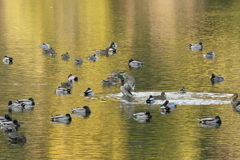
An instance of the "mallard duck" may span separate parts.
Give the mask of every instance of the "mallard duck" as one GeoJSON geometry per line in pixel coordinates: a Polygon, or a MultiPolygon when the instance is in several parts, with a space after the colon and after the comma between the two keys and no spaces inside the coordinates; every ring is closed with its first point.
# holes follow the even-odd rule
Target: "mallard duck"
{"type": "Polygon", "coordinates": [[[5,125],[0,128],[5,132],[16,132],[17,130],[17,128],[15,126],[11,125],[5,125]]]}
{"type": "Polygon", "coordinates": [[[200,42],[196,44],[189,44],[190,49],[195,50],[202,50],[203,47],[202,42],[200,42]]]}
{"type": "Polygon", "coordinates": [[[69,80],[71,81],[62,82],[61,85],[63,88],[68,88],[71,87],[69,88],[73,87],[73,80],[69,80]]]}
{"type": "Polygon", "coordinates": [[[33,98],[28,98],[30,99],[22,99],[16,100],[16,103],[25,103],[27,105],[35,105],[35,103],[33,98]]]}
{"type": "Polygon", "coordinates": [[[154,103],[154,98],[151,94],[148,99],[147,98],[146,103],[154,103]]]}
{"type": "Polygon", "coordinates": [[[78,58],[74,60],[74,64],[76,65],[80,65],[79,66],[83,64],[83,62],[82,58],[78,58]]]}
{"type": "Polygon", "coordinates": [[[166,100],[167,98],[165,92],[162,92],[161,95],[154,96],[152,97],[156,100],[166,100]]]}
{"type": "Polygon", "coordinates": [[[0,121],[12,121],[11,117],[7,114],[4,116],[0,116],[0,121]]]}
{"type": "Polygon", "coordinates": [[[13,58],[12,57],[4,56],[3,61],[4,64],[12,64],[13,60],[13,58]]]}
{"type": "Polygon", "coordinates": [[[66,61],[70,59],[70,56],[67,51],[66,53],[61,55],[62,60],[65,60],[66,61]]]}
{"type": "Polygon", "coordinates": [[[65,94],[63,93],[67,94],[71,92],[71,89],[65,88],[64,88],[61,86],[59,86],[55,91],[55,93],[60,93],[58,94],[62,93],[65,94]]]}
{"type": "Polygon", "coordinates": [[[10,111],[14,109],[19,109],[23,110],[24,109],[26,104],[24,103],[12,103],[12,101],[9,101],[8,104],[8,108],[10,111]]]}
{"type": "Polygon", "coordinates": [[[92,88],[88,88],[88,89],[84,91],[84,95],[87,96],[93,96],[94,94],[94,92],[90,89],[92,88]]]}
{"type": "Polygon", "coordinates": [[[141,112],[133,114],[133,116],[139,119],[147,119],[152,118],[152,116],[150,112],[148,111],[144,112],[141,112]]]}
{"type": "Polygon", "coordinates": [[[51,49],[50,45],[46,43],[41,44],[43,45],[39,45],[39,49],[40,48],[43,50],[47,50],[51,49]]]}
{"type": "Polygon", "coordinates": [[[164,102],[165,103],[161,105],[159,109],[161,112],[169,112],[176,108],[177,105],[175,103],[171,102],[171,104],[168,100],[164,102]]]}
{"type": "Polygon", "coordinates": [[[236,102],[236,107],[235,108],[237,112],[240,112],[240,102],[238,102],[237,104],[236,102]]]}
{"type": "Polygon", "coordinates": [[[212,77],[211,76],[210,80],[212,84],[219,83],[224,81],[224,77],[222,76],[217,76],[213,74],[211,75],[212,77]]]}
{"type": "Polygon", "coordinates": [[[117,77],[121,79],[121,85],[120,89],[125,96],[133,96],[133,95],[130,90],[133,90],[131,88],[133,87],[131,87],[127,84],[124,83],[124,79],[122,75],[120,75],[117,77]]]}
{"type": "Polygon", "coordinates": [[[213,51],[211,51],[206,53],[202,56],[206,58],[213,59],[215,56],[215,52],[213,51]]]}
{"type": "Polygon", "coordinates": [[[142,67],[144,62],[143,62],[136,60],[130,59],[128,64],[129,66],[130,67],[135,68],[142,67]]]}
{"type": "Polygon", "coordinates": [[[78,81],[78,77],[74,75],[70,74],[68,77],[68,81],[72,80],[73,81],[78,81]]]}
{"type": "Polygon", "coordinates": [[[24,144],[25,143],[27,139],[26,138],[23,134],[19,134],[21,135],[13,135],[8,137],[9,142],[12,143],[19,143],[24,144]]]}
{"type": "Polygon", "coordinates": [[[112,71],[110,74],[111,77],[117,77],[117,76],[122,74],[126,71],[112,71]]]}
{"type": "Polygon", "coordinates": [[[83,113],[81,112],[86,113],[91,113],[91,111],[89,107],[87,106],[83,106],[85,107],[80,107],[73,109],[71,109],[72,113],[83,113]]]}
{"type": "Polygon", "coordinates": [[[12,120],[14,121],[1,121],[0,123],[2,126],[6,126],[9,125],[13,126],[17,128],[20,127],[20,123],[16,120],[12,120]]]}
{"type": "Polygon", "coordinates": [[[98,56],[97,58],[96,54],[92,55],[94,56],[88,56],[87,59],[91,61],[95,61],[94,62],[98,60],[98,56]]]}
{"type": "Polygon", "coordinates": [[[234,93],[232,97],[233,97],[231,101],[231,105],[234,107],[236,107],[236,103],[237,105],[240,101],[240,99],[236,99],[238,98],[238,94],[236,93],[234,93]]]}
{"type": "Polygon", "coordinates": [[[72,119],[70,114],[65,114],[67,115],[58,115],[49,117],[52,119],[52,121],[57,122],[71,122],[72,119]]]}
{"type": "Polygon", "coordinates": [[[119,79],[118,81],[118,78],[114,77],[108,77],[107,79],[102,81],[103,84],[110,85],[116,85],[114,84],[118,83],[119,79]]]}
{"type": "Polygon", "coordinates": [[[126,78],[125,87],[127,89],[135,91],[134,90],[136,82],[135,78],[133,76],[126,73],[124,73],[120,74],[126,78]]]}
{"type": "Polygon", "coordinates": [[[186,93],[186,89],[183,87],[177,91],[179,92],[177,93],[181,94],[185,94],[186,93]]]}
{"type": "Polygon", "coordinates": [[[199,123],[208,124],[221,123],[221,118],[218,116],[214,117],[203,118],[197,119],[201,122],[199,123]]]}
{"type": "Polygon", "coordinates": [[[116,52],[117,48],[117,44],[115,42],[111,42],[108,47],[109,48],[113,49],[113,52],[116,52]]]}

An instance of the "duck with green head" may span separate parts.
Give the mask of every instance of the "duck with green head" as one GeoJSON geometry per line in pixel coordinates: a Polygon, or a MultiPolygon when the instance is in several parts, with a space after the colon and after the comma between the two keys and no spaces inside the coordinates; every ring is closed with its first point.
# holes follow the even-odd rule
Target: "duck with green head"
{"type": "Polygon", "coordinates": [[[87,106],[83,106],[85,107],[80,107],[73,109],[71,109],[72,113],[91,113],[91,111],[89,107],[87,106]]]}
{"type": "Polygon", "coordinates": [[[196,44],[189,44],[190,49],[193,50],[202,50],[203,48],[202,42],[200,42],[196,44]]]}
{"type": "Polygon", "coordinates": [[[27,105],[35,105],[35,103],[33,98],[28,98],[30,99],[22,99],[16,100],[16,103],[25,103],[27,105]]]}
{"type": "Polygon", "coordinates": [[[124,80],[124,79],[122,75],[119,75],[118,78],[120,78],[121,82],[121,86],[120,89],[125,96],[133,96],[133,95],[130,90],[132,90],[132,86],[131,88],[127,83],[125,85],[124,80]]]}

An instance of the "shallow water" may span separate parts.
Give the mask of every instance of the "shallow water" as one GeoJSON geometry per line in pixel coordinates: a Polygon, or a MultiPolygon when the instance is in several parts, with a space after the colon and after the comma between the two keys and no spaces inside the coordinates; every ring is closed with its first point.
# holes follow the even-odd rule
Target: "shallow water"
{"type": "Polygon", "coordinates": [[[117,1],[73,1],[51,0],[35,1],[25,0],[17,1],[9,0],[0,2],[0,53],[1,57],[6,55],[14,58],[13,65],[0,64],[0,111],[1,115],[8,114],[22,124],[17,133],[23,133],[27,138],[27,142],[23,145],[9,145],[7,139],[8,135],[0,134],[0,159],[6,159],[152,159],[238,159],[240,146],[239,141],[239,114],[230,105],[231,96],[239,90],[239,45],[240,3],[236,1],[211,1],[207,0],[199,1],[189,0],[179,1],[143,1],[117,1]],[[123,97],[119,89],[120,83],[110,87],[102,86],[102,80],[106,79],[112,70],[120,70],[132,75],[137,79],[133,98],[123,97]],[[68,124],[51,124],[50,116],[69,113],[71,108],[82,107],[88,105],[93,112],[87,117],[72,114],[72,122],[68,124]],[[164,101],[157,101],[149,106],[145,102],[149,95],[157,95],[165,91],[170,102],[175,102],[178,106],[169,114],[163,114],[159,112],[159,107],[164,101]],[[15,112],[9,113],[7,107],[8,101],[33,97],[36,105],[21,112],[15,112]],[[117,42],[118,46],[117,54],[108,57],[100,56],[96,62],[87,61],[87,57],[93,55],[93,51],[99,49],[105,49],[111,41],[117,42]],[[79,81],[75,83],[70,94],[59,96],[53,92],[61,83],[66,81],[69,74],[79,76],[79,81]],[[197,118],[214,117],[220,115],[223,123],[219,126],[199,126],[197,118]],[[150,122],[136,121],[132,113],[150,111],[153,116],[150,122]],[[44,42],[50,44],[57,54],[55,57],[44,55],[38,46],[44,42]],[[144,61],[144,66],[135,70],[128,67],[129,58],[144,61]],[[225,81],[218,84],[212,85],[209,80],[212,73],[224,76],[225,81]],[[190,51],[188,44],[202,42],[204,47],[202,51],[190,51]],[[215,51],[216,56],[214,60],[204,58],[203,54],[212,50],[215,51]],[[93,97],[84,97],[83,93],[89,86],[95,93],[93,97]],[[73,61],[77,58],[83,58],[83,66],[76,66],[73,61]],[[70,54],[70,59],[66,61],[61,60],[61,55],[67,52],[70,54]],[[176,93],[183,85],[188,93],[181,95],[176,93]]]}

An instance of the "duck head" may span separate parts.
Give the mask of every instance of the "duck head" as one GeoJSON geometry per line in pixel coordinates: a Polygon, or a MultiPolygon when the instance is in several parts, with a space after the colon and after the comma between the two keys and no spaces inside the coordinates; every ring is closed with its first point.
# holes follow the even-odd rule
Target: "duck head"
{"type": "Polygon", "coordinates": [[[34,102],[34,99],[33,98],[29,98],[30,101],[34,102]]]}
{"type": "Polygon", "coordinates": [[[202,45],[202,42],[197,43],[200,45],[202,45]]]}
{"type": "Polygon", "coordinates": [[[129,63],[133,61],[133,59],[131,59],[130,58],[129,63]]]}
{"type": "Polygon", "coordinates": [[[238,94],[236,93],[234,93],[232,97],[236,98],[237,99],[238,98],[238,94]]]}
{"type": "Polygon", "coordinates": [[[161,96],[165,96],[165,92],[163,92],[162,91],[161,96]]]}
{"type": "Polygon", "coordinates": [[[145,111],[147,112],[145,114],[149,117],[147,118],[152,118],[152,116],[149,111],[145,111]]]}
{"type": "Polygon", "coordinates": [[[215,74],[210,75],[212,76],[212,78],[216,77],[215,74]]]}
{"type": "Polygon", "coordinates": [[[221,120],[222,119],[218,116],[216,116],[215,119],[217,119],[221,120]]]}
{"type": "Polygon", "coordinates": [[[6,114],[5,116],[5,120],[6,119],[11,121],[12,120],[8,114],[6,114]]]}
{"type": "Polygon", "coordinates": [[[118,75],[118,79],[119,77],[122,81],[124,79],[122,75],[118,75]]]}
{"type": "Polygon", "coordinates": [[[13,120],[13,124],[14,124],[18,127],[20,127],[20,125],[17,120],[13,120]]]}
{"type": "Polygon", "coordinates": [[[9,100],[8,105],[11,105],[12,103],[12,101],[10,101],[9,100]]]}

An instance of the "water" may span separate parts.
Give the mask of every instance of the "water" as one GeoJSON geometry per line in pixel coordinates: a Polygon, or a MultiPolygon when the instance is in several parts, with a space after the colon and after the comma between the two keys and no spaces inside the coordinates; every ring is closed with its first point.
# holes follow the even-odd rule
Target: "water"
{"type": "Polygon", "coordinates": [[[168,1],[96,1],[33,1],[25,0],[17,1],[9,0],[0,2],[0,53],[1,57],[6,55],[15,58],[12,65],[0,64],[0,115],[8,114],[22,124],[17,133],[23,133],[27,138],[27,142],[23,145],[9,145],[7,139],[8,135],[0,134],[0,159],[148,159],[239,159],[239,114],[230,105],[230,100],[233,93],[237,92],[240,86],[238,82],[239,72],[239,27],[240,5],[239,1],[176,1],[172,0],[168,1]],[[120,70],[132,75],[137,79],[133,98],[122,97],[119,87],[120,83],[112,87],[103,87],[101,82],[108,77],[112,70],[120,70]],[[89,117],[84,117],[72,115],[73,121],[69,124],[51,124],[50,116],[69,113],[71,108],[82,107],[86,105],[93,111],[89,117]],[[169,114],[163,114],[159,113],[159,106],[165,101],[157,101],[152,105],[148,105],[144,102],[150,94],[156,95],[166,91],[168,99],[179,106],[169,114]],[[7,106],[8,100],[14,100],[33,97],[36,103],[35,108],[20,112],[8,113],[7,106]],[[88,61],[87,57],[93,54],[93,50],[104,49],[112,40],[118,44],[118,53],[109,57],[100,56],[97,62],[88,61]],[[74,84],[71,94],[59,96],[53,92],[61,83],[67,81],[68,74],[73,74],[79,77],[79,81],[74,84]],[[203,127],[199,126],[197,119],[204,117],[212,117],[220,115],[223,122],[221,126],[203,127]],[[148,111],[154,116],[150,122],[139,122],[133,119],[133,113],[148,111]],[[38,46],[44,42],[48,43],[57,53],[56,57],[44,56],[38,46]],[[128,64],[129,58],[144,61],[144,66],[137,69],[129,69],[128,64]],[[213,85],[208,81],[212,73],[224,76],[225,82],[213,85]],[[189,51],[188,43],[203,42],[203,51],[189,51]],[[215,50],[216,58],[212,60],[203,58],[203,53],[215,50]],[[83,93],[89,86],[96,93],[92,98],[84,97],[83,93]],[[83,58],[83,66],[75,66],[73,61],[77,58],[83,58]],[[177,90],[184,86],[187,90],[187,95],[178,95],[177,90]],[[61,60],[61,55],[67,52],[70,54],[70,59],[66,61],[61,60]]]}

